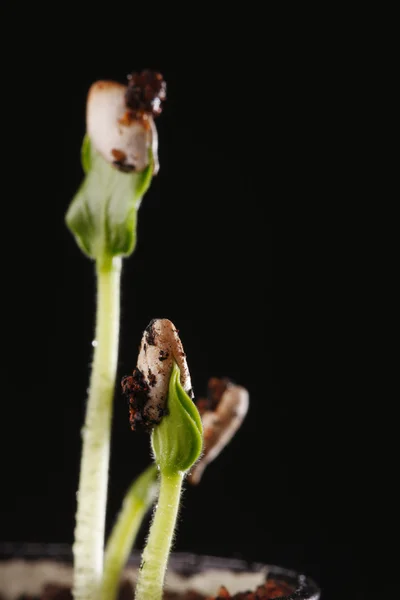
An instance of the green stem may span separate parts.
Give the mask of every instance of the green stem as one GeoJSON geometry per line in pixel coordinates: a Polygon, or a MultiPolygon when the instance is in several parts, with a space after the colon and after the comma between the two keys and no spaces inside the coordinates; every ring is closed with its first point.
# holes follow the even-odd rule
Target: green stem
{"type": "Polygon", "coordinates": [[[161,474],[160,491],[158,501],[147,544],[142,556],[142,563],[136,587],[135,600],[162,600],[163,585],[178,512],[182,487],[183,473],[179,472],[177,474],[165,475],[161,474]]]}
{"type": "Polygon", "coordinates": [[[123,505],[107,543],[104,561],[104,570],[101,600],[116,600],[122,572],[127,562],[139,529],[147,512],[156,498],[157,488],[156,480],[157,474],[156,466],[152,464],[130,487],[124,499],[123,505]]]}
{"type": "Polygon", "coordinates": [[[118,350],[121,258],[109,258],[96,263],[97,286],[96,339],[85,421],[82,435],[83,443],[76,518],[75,539],[73,548],[74,558],[74,573],[73,594],[75,600],[98,600],[103,568],[103,551],[108,478],[112,406],[115,385],[118,350]]]}

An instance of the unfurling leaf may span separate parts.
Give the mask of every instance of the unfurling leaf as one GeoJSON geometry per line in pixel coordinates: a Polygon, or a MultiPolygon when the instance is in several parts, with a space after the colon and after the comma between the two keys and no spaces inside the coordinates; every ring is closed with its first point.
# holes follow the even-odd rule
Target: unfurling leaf
{"type": "Polygon", "coordinates": [[[102,157],[92,146],[87,136],[83,140],[82,153],[82,163],[86,176],[80,188],[71,203],[66,216],[66,222],[83,252],[93,259],[100,259],[105,257],[124,256],[130,255],[133,251],[136,243],[136,216],[142,198],[149,187],[153,171],[153,160],[150,154],[148,167],[144,171],[125,173],[120,171],[105,161],[102,157]]]}
{"type": "Polygon", "coordinates": [[[196,406],[184,390],[180,381],[180,373],[176,362],[170,377],[167,405],[168,414],[163,417],[160,423],[154,427],[152,434],[152,445],[156,462],[162,474],[167,476],[178,473],[187,472],[199,458],[202,451],[203,439],[203,428],[200,416],[196,406]]]}

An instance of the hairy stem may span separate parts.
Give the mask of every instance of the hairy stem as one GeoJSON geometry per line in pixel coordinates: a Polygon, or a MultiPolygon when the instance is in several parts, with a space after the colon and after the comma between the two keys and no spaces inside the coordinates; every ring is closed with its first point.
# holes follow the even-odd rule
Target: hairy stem
{"type": "Polygon", "coordinates": [[[165,475],[161,474],[160,492],[146,547],[142,556],[142,562],[136,588],[135,600],[161,600],[163,592],[163,585],[178,512],[182,487],[183,473],[179,472],[177,474],[165,475]]]}
{"type": "Polygon", "coordinates": [[[119,329],[119,304],[121,258],[110,258],[96,263],[97,283],[97,303],[95,347],[86,412],[85,423],[82,434],[83,440],[79,486],[77,500],[75,539],[73,548],[74,560],[74,571],[73,594],[75,600],[98,600],[103,568],[103,555],[108,476],[112,407],[117,365],[119,329]]]}

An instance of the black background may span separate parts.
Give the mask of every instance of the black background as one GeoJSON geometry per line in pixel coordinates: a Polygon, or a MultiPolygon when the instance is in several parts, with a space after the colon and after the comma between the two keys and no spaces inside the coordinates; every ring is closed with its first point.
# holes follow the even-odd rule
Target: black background
{"type": "MultiPolygon", "coordinates": [[[[342,361],[335,329],[345,293],[330,286],[331,251],[323,242],[330,213],[304,202],[310,196],[323,198],[331,192],[312,166],[311,147],[322,134],[324,111],[318,112],[316,98],[322,93],[303,61],[296,62],[297,43],[288,50],[284,42],[269,38],[270,26],[258,33],[248,22],[197,20],[198,15],[178,12],[156,28],[153,14],[112,10],[101,21],[83,20],[80,11],[53,14],[37,8],[21,20],[15,7],[2,22],[12,33],[14,44],[4,46],[4,99],[10,117],[4,124],[3,262],[2,391],[4,402],[0,539],[4,541],[72,542],[80,442],[92,350],[95,286],[93,264],[81,254],[63,222],[66,209],[82,179],[80,155],[87,89],[97,78],[124,81],[128,72],[148,67],[162,71],[168,85],[168,99],[158,123],[161,168],[139,210],[137,251],[123,266],[121,337],[118,380],[134,368],[142,330],[153,317],[169,317],[177,326],[184,344],[196,395],[203,395],[209,376],[228,376],[249,389],[251,406],[242,430],[206,473],[198,489],[186,486],[174,549],[269,562],[305,571],[322,584],[324,599],[366,598],[363,546],[366,534],[360,509],[362,472],[360,441],[343,383],[349,364],[342,361]],[[315,107],[314,120],[302,112],[305,103],[315,107]]],[[[129,431],[127,407],[116,386],[109,496],[108,528],[129,483],[149,462],[149,438],[129,431]]]]}

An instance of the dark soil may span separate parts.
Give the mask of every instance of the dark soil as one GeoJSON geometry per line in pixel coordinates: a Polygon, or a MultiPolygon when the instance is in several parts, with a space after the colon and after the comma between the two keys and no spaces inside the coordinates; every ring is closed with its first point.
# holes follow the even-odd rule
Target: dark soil
{"type": "MultiPolygon", "coordinates": [[[[225,600],[229,599],[236,600],[283,600],[294,593],[294,589],[284,582],[269,579],[267,583],[257,588],[256,592],[249,592],[239,593],[231,596],[225,587],[221,587],[217,597],[207,597],[193,591],[187,591],[184,595],[167,592],[164,595],[164,600],[225,600]]],[[[21,596],[19,600],[73,600],[70,589],[51,584],[48,584],[40,597],[35,597],[26,595],[21,596]]],[[[118,600],[133,600],[134,596],[134,589],[130,582],[124,582],[121,586],[120,592],[118,600]]]]}

